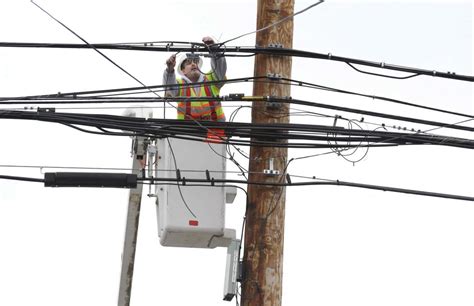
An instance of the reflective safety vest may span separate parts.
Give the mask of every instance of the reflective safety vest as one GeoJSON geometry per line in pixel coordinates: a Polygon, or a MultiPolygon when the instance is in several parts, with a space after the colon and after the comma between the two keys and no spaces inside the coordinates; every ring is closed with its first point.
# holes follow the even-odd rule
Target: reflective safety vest
{"type": "MultiPolygon", "coordinates": [[[[196,120],[225,121],[225,116],[220,101],[214,101],[210,100],[208,101],[182,101],[178,102],[177,119],[188,120],[194,119],[196,120]]],[[[185,83],[182,79],[177,79],[177,83],[180,85],[190,85],[188,86],[179,86],[178,92],[178,96],[185,97],[214,97],[219,96],[220,89],[214,84],[208,84],[210,85],[203,84],[196,88],[192,87],[192,84],[185,83]]],[[[214,75],[213,73],[204,77],[204,82],[215,81],[214,75]]]]}

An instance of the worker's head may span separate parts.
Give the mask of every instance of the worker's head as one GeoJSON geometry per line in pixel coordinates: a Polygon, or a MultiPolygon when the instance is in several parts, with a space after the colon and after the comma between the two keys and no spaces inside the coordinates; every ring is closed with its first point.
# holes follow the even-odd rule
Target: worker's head
{"type": "Polygon", "coordinates": [[[182,75],[187,77],[189,79],[194,82],[198,80],[200,75],[201,74],[200,69],[202,65],[202,60],[198,55],[192,54],[186,54],[186,56],[181,57],[179,61],[178,62],[178,73],[182,75]]]}

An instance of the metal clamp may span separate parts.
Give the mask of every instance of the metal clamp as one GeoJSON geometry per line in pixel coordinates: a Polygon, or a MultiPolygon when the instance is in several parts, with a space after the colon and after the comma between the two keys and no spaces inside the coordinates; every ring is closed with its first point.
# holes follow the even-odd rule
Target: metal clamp
{"type": "Polygon", "coordinates": [[[279,43],[272,43],[268,45],[268,48],[283,48],[283,44],[279,43]]]}
{"type": "Polygon", "coordinates": [[[280,74],[274,73],[267,73],[267,78],[273,81],[279,81],[283,78],[282,77],[280,74]]]}
{"type": "Polygon", "coordinates": [[[269,169],[264,169],[263,173],[267,175],[274,176],[279,175],[280,173],[280,171],[274,169],[274,160],[275,159],[271,158],[269,160],[269,169]]]}

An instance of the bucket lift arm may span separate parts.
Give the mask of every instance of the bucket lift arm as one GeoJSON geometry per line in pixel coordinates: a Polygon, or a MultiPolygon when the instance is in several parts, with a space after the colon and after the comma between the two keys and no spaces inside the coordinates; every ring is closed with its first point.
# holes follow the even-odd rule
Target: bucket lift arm
{"type": "MultiPolygon", "coordinates": [[[[120,282],[118,304],[118,306],[129,306],[130,304],[134,265],[138,231],[140,211],[143,184],[138,184],[136,189],[130,189],[129,198],[128,210],[127,214],[125,236],[122,257],[122,262],[120,282]]],[[[135,137],[133,140],[133,167],[132,165],[133,173],[140,177],[145,165],[145,151],[147,143],[146,139],[142,137],[135,137]]]]}

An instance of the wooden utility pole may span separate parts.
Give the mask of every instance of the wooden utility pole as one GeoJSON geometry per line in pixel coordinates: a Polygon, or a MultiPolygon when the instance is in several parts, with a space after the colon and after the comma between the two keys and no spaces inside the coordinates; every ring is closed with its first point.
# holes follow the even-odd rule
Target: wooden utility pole
{"type": "MultiPolygon", "coordinates": [[[[285,200],[286,193],[284,187],[273,187],[250,185],[248,189],[249,200],[247,210],[244,251],[242,294],[241,305],[246,306],[281,306],[282,288],[285,200]]],[[[250,171],[249,181],[268,182],[285,182],[285,173],[287,162],[287,149],[278,147],[251,147],[249,167],[250,171]],[[279,174],[274,173],[279,170],[279,174]]],[[[294,6],[294,0],[258,0],[257,17],[257,29],[263,28],[293,14],[294,6]]],[[[275,47],[292,48],[293,32],[293,18],[263,31],[257,32],[256,42],[257,46],[267,47],[271,45],[275,47]]],[[[252,122],[258,124],[289,123],[289,109],[288,104],[279,104],[264,102],[253,102],[252,109],[252,122]]],[[[269,74],[276,74],[282,77],[291,78],[291,57],[264,55],[256,55],[254,76],[265,76],[269,74]]],[[[253,96],[272,96],[285,97],[290,96],[290,86],[280,84],[277,80],[271,83],[254,83],[253,96]]]]}

